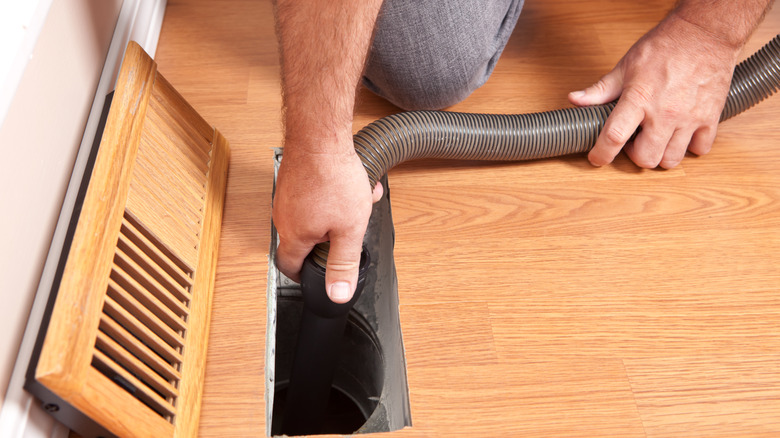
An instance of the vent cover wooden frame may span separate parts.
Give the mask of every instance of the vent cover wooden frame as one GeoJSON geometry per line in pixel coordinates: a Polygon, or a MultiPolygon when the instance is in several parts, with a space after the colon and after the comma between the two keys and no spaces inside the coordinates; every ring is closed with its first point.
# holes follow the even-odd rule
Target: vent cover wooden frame
{"type": "Polygon", "coordinates": [[[28,373],[26,388],[43,401],[45,409],[82,436],[185,437],[196,436],[205,370],[205,359],[229,156],[228,143],[220,133],[205,122],[157,71],[155,62],[133,41],[127,49],[92,170],[87,186],[82,185],[80,211],[77,204],[47,314],[28,373]]]}

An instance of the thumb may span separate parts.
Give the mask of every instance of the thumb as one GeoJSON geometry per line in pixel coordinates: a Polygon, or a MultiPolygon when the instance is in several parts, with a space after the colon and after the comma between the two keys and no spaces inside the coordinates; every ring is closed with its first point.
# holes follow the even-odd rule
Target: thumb
{"type": "Polygon", "coordinates": [[[375,203],[379,201],[382,197],[384,192],[383,186],[382,186],[381,182],[377,181],[375,186],[372,192],[372,202],[375,203]]]}
{"type": "Polygon", "coordinates": [[[330,243],[330,247],[327,260],[326,273],[326,290],[329,297],[333,302],[341,304],[350,301],[356,288],[362,248],[362,239],[343,238],[332,239],[330,243]]]}
{"type": "Polygon", "coordinates": [[[610,102],[616,99],[621,95],[623,87],[623,82],[622,75],[617,67],[593,85],[583,90],[571,92],[568,96],[570,102],[575,105],[582,106],[598,105],[610,102]]]}

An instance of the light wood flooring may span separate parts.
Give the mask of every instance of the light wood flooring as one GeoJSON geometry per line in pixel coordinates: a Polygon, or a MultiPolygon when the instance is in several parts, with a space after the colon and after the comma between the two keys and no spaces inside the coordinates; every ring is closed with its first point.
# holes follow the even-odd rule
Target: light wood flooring
{"type": "MultiPolygon", "coordinates": [[[[674,171],[640,170],[624,156],[602,169],[592,168],[583,156],[510,164],[462,163],[426,161],[403,164],[390,172],[402,327],[407,357],[413,426],[392,436],[670,437],[780,437],[780,97],[776,97],[721,125],[713,152],[701,158],[689,157],[674,171]]],[[[203,437],[244,437],[265,435],[264,370],[266,272],[270,238],[272,151],[281,141],[278,67],[271,4],[260,0],[169,0],[156,59],[161,73],[229,140],[232,150],[211,331],[200,433],[203,437]]],[[[672,1],[528,0],[513,37],[488,84],[451,110],[498,113],[536,112],[568,106],[566,93],[589,85],[610,69],[633,42],[664,16],[672,1]]],[[[363,91],[354,129],[398,109],[363,91]]],[[[780,6],[776,6],[745,49],[745,57],[780,32],[780,6]]]]}

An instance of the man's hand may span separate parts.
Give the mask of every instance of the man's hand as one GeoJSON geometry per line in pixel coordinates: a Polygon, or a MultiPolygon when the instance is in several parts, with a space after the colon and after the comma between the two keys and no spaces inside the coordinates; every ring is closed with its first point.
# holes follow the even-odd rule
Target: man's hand
{"type": "Polygon", "coordinates": [[[600,166],[610,163],[625,145],[625,151],[632,161],[642,168],[654,168],[658,166],[669,169],[680,163],[687,151],[700,155],[709,152],[716,134],[718,121],[724,106],[740,47],[723,40],[697,25],[683,19],[674,12],[636,43],[619,62],[615,68],[594,85],[583,91],[570,93],[569,98],[572,103],[583,106],[601,104],[620,98],[588,157],[593,165],[600,166]],[[641,125],[642,129],[631,144],[625,144],[641,125]]]}
{"type": "MultiPolygon", "coordinates": [[[[277,265],[282,272],[297,281],[304,259],[317,242],[331,241],[326,271],[326,291],[333,302],[342,303],[350,301],[356,287],[362,243],[371,211],[372,193],[367,175],[354,149],[352,137],[352,123],[356,91],[370,45],[373,29],[383,0],[315,0],[303,2],[294,0],[276,0],[277,33],[279,40],[282,80],[283,114],[285,132],[284,155],[279,171],[273,209],[273,218],[280,236],[277,265]]],[[[381,186],[377,185],[373,200],[381,198],[381,186]]]]}
{"type": "Polygon", "coordinates": [[[378,183],[372,194],[367,174],[354,150],[350,153],[299,153],[306,148],[297,145],[285,153],[279,171],[273,206],[273,219],[280,237],[277,261],[279,270],[296,281],[304,259],[317,243],[331,241],[326,270],[326,289],[331,300],[338,303],[345,303],[351,299],[357,283],[359,263],[363,239],[372,209],[372,203],[378,201],[382,194],[382,186],[378,183]]]}

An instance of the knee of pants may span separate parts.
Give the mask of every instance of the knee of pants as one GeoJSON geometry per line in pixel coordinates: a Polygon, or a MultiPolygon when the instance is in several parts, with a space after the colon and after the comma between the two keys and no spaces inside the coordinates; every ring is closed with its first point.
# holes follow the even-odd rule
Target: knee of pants
{"type": "Polygon", "coordinates": [[[406,59],[400,59],[385,61],[378,65],[370,65],[363,79],[364,85],[372,91],[388,100],[395,105],[405,110],[440,109],[448,107],[462,101],[481,85],[487,77],[485,61],[462,57],[417,59],[413,61],[415,68],[410,69],[406,59]]]}
{"type": "Polygon", "coordinates": [[[445,108],[463,100],[487,80],[511,33],[523,4],[523,0],[498,0],[486,3],[457,1],[439,2],[431,0],[386,0],[377,23],[374,40],[362,81],[371,90],[405,110],[445,108]]]}

